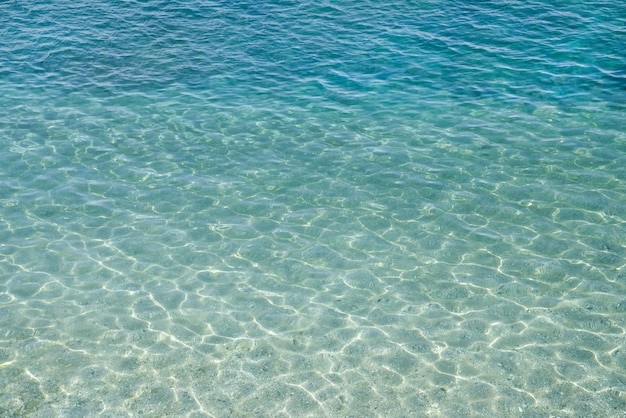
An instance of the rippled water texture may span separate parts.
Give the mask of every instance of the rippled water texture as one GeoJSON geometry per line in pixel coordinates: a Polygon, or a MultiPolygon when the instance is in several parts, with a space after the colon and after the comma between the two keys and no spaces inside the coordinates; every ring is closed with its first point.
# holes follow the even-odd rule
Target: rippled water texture
{"type": "Polygon", "coordinates": [[[626,406],[626,11],[623,1],[247,1],[11,1],[0,1],[0,416],[343,417],[623,417],[626,406]]]}

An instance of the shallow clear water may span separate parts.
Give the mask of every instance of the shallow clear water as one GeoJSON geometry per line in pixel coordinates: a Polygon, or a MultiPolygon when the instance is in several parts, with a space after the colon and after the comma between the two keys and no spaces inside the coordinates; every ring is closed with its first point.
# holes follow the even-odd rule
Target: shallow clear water
{"type": "Polygon", "coordinates": [[[49,1],[1,1],[0,7],[0,416],[126,416],[539,417],[624,416],[626,395],[626,9],[621,1],[380,1],[49,1]]]}

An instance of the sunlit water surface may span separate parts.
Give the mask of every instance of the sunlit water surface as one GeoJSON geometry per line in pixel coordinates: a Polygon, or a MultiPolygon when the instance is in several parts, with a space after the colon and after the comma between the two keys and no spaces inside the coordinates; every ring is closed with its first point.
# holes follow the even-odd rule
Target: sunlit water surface
{"type": "Polygon", "coordinates": [[[8,1],[0,2],[0,415],[44,417],[124,416],[185,417],[376,417],[624,417],[626,406],[626,12],[623,1],[294,1],[8,1]]]}

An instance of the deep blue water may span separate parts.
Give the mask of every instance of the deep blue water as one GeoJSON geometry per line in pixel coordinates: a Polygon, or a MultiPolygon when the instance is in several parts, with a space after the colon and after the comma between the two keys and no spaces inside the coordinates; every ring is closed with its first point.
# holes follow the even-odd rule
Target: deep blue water
{"type": "Polygon", "coordinates": [[[528,417],[623,417],[626,406],[626,7],[622,1],[216,1],[11,1],[0,4],[0,416],[131,416],[528,417]]]}

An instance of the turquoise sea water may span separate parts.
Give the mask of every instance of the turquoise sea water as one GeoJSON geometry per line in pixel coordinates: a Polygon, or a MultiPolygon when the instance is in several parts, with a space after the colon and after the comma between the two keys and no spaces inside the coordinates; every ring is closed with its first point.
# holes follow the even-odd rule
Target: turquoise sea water
{"type": "Polygon", "coordinates": [[[28,1],[0,1],[0,416],[301,417],[624,417],[626,409],[626,9],[623,1],[377,1],[28,1]]]}

